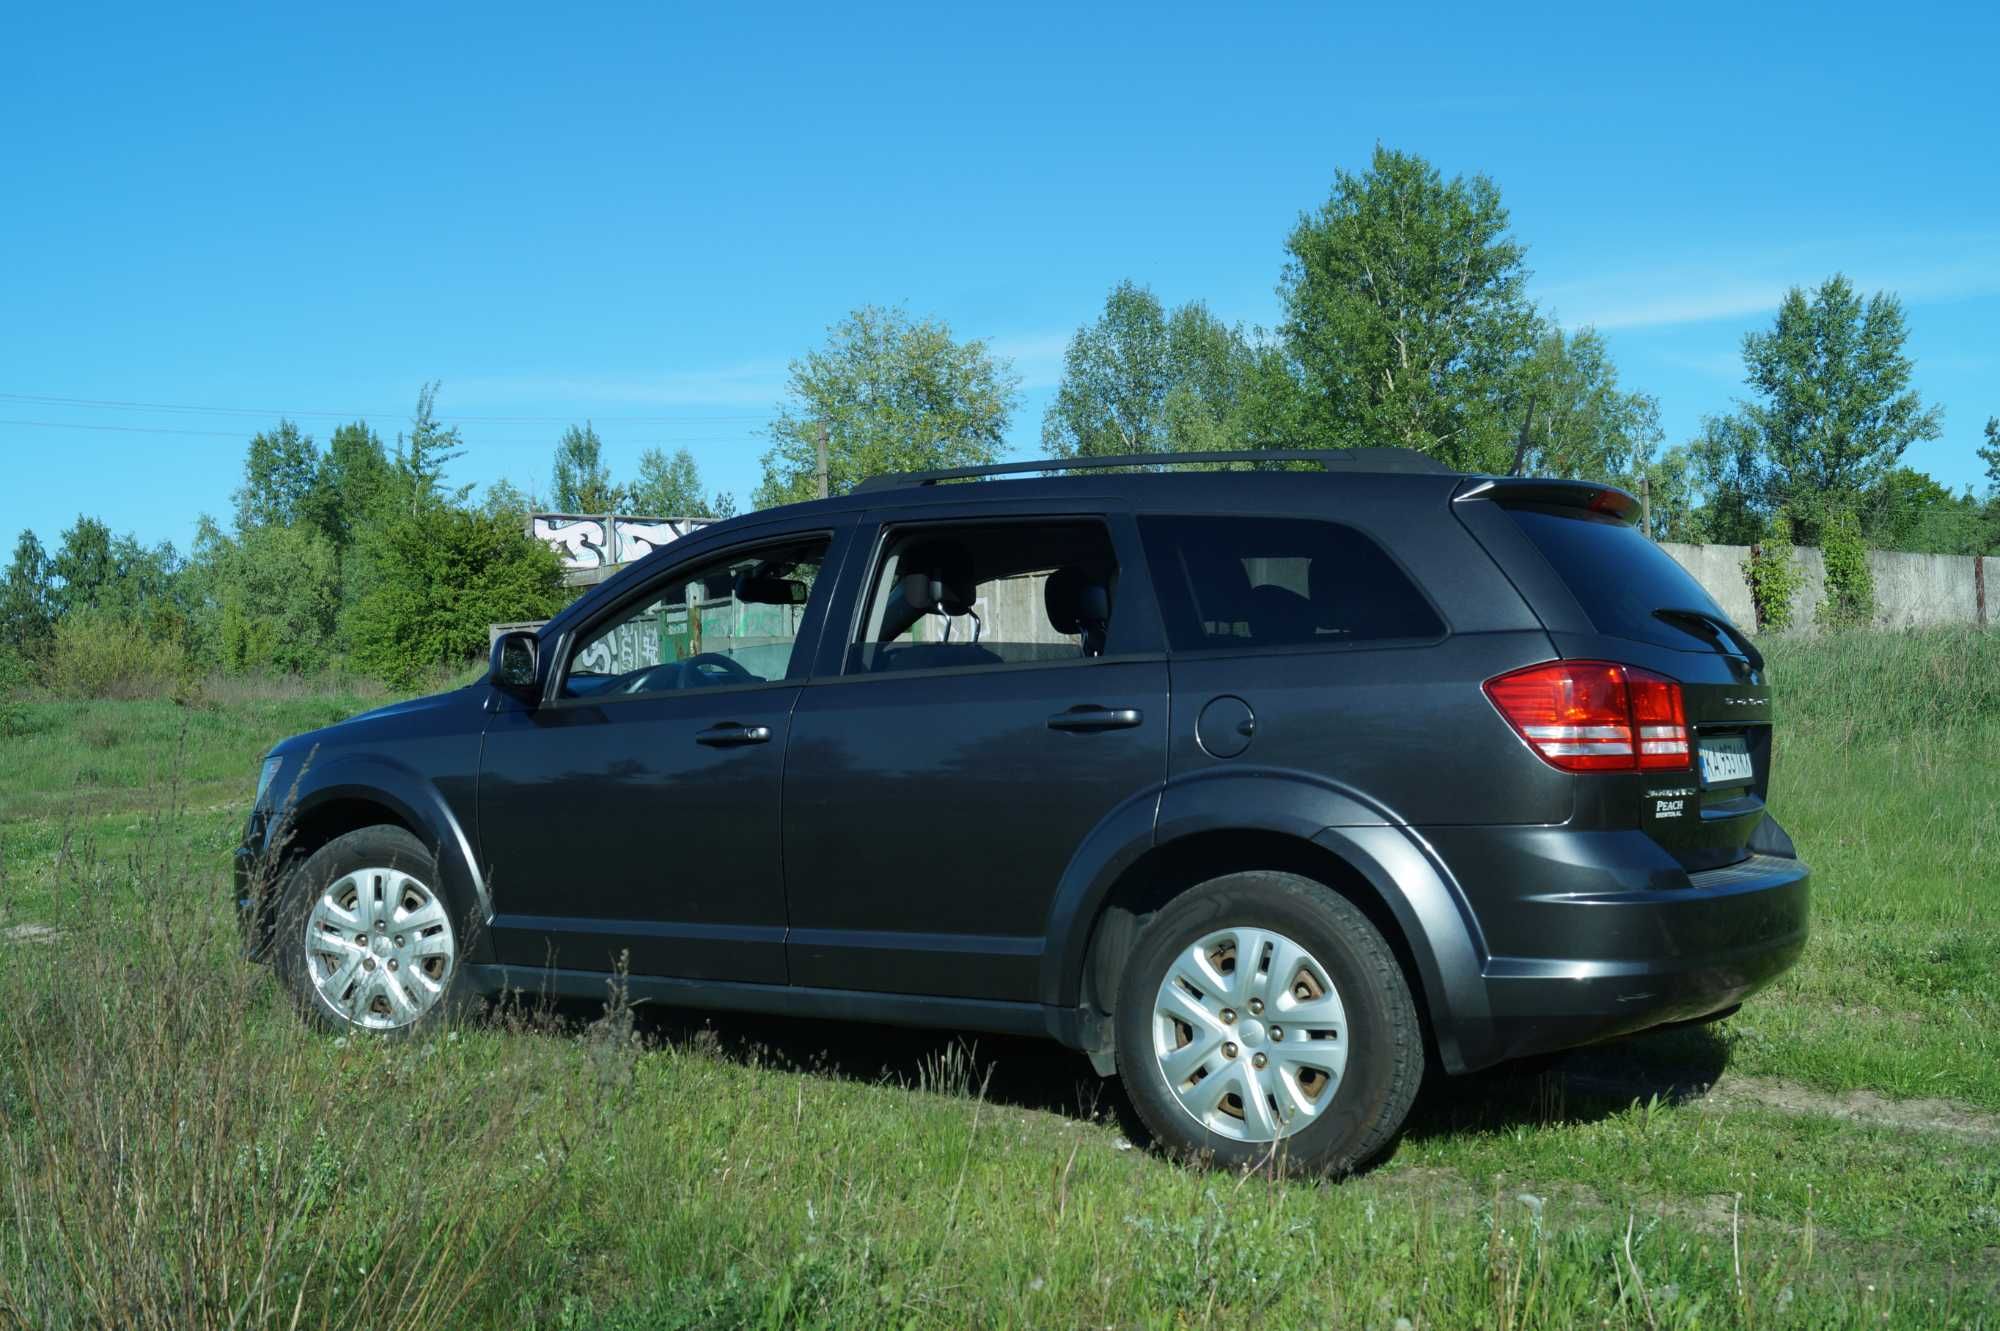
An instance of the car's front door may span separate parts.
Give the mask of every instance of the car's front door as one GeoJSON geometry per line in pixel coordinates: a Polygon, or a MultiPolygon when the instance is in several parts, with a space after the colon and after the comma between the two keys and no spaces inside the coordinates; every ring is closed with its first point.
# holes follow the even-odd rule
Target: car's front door
{"type": "Polygon", "coordinates": [[[557,653],[542,703],[533,709],[505,707],[492,717],[485,736],[479,783],[479,835],[496,913],[493,930],[496,958],[510,965],[594,971],[614,970],[622,955],[634,974],[783,984],[785,904],[781,859],[780,786],[791,718],[829,593],[841,533],[828,531],[751,541],[681,560],[545,649],[557,653]]]}
{"type": "Polygon", "coordinates": [[[857,532],[842,595],[823,639],[819,664],[795,711],[785,779],[785,862],[791,927],[788,965],[793,985],[1019,1001],[1035,999],[1050,906],[1063,873],[1092,830],[1112,819],[1147,832],[1165,772],[1168,678],[1158,617],[1143,575],[1129,518],[1086,501],[1079,507],[1008,512],[992,502],[963,506],[959,518],[933,510],[922,522],[872,521],[857,532]]]}

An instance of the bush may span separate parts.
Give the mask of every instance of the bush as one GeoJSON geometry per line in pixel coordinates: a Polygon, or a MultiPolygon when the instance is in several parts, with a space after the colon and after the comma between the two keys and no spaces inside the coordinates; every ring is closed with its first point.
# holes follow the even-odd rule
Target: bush
{"type": "Polygon", "coordinates": [[[192,671],[187,652],[176,639],[154,640],[136,620],[104,610],[85,608],[70,611],[58,621],[45,669],[46,685],[60,696],[76,699],[130,699],[175,697],[192,671]]]}
{"type": "Polygon", "coordinates": [[[547,546],[530,538],[508,517],[431,504],[420,511],[389,517],[365,533],[359,550],[361,591],[347,625],[355,662],[361,669],[399,688],[413,688],[435,672],[485,655],[490,624],[546,618],[566,603],[558,556],[547,546]]]}
{"type": "Polygon", "coordinates": [[[1773,516],[1768,536],[1763,542],[1753,545],[1749,556],[1740,567],[1752,594],[1758,630],[1777,633],[1789,626],[1792,615],[1792,602],[1803,579],[1803,573],[1793,553],[1793,530],[1789,514],[1781,510],[1773,516]]]}
{"type": "Polygon", "coordinates": [[[219,648],[222,666],[230,675],[265,669],[290,674],[310,674],[325,670],[332,663],[332,646],[340,600],[339,561],[331,543],[317,531],[303,526],[254,528],[230,545],[221,562],[219,584],[219,648]]]}
{"type": "Polygon", "coordinates": [[[1817,611],[1817,619],[1823,625],[1831,627],[1865,627],[1872,622],[1875,606],[1873,583],[1865,545],[1858,520],[1852,511],[1844,508],[1832,510],[1822,528],[1821,539],[1825,568],[1825,593],[1817,611]]]}

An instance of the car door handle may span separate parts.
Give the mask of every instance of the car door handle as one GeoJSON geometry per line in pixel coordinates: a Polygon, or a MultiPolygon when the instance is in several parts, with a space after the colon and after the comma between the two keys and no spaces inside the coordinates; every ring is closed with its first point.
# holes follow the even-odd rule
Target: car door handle
{"type": "Polygon", "coordinates": [[[716,725],[698,733],[695,738],[697,743],[712,747],[734,747],[768,742],[772,738],[769,726],[725,723],[716,725]]]}
{"type": "Polygon", "coordinates": [[[1137,708],[1110,708],[1097,705],[1080,705],[1050,717],[1047,723],[1050,729],[1072,732],[1091,732],[1132,728],[1141,724],[1144,714],[1137,708]]]}

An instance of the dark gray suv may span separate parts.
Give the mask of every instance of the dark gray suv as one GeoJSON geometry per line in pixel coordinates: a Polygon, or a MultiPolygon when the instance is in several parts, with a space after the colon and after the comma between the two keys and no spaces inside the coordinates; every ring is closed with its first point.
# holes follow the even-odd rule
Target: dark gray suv
{"type": "Polygon", "coordinates": [[[634,996],[672,1005],[1047,1035],[1117,1075],[1160,1142],[1237,1165],[1280,1153],[1295,1166],[1346,1170],[1384,1149],[1406,1115],[1428,1058],[1448,1073],[1729,1011],[1796,960],[1806,940],[1809,872],[1764,804],[1771,758],[1771,695],[1756,648],[1682,569],[1637,529],[1632,497],[1593,483],[1457,475],[1401,450],[1178,457],[1224,470],[1163,469],[1159,458],[1033,464],[876,479],[844,497],[756,513],[699,530],[596,587],[538,633],[502,637],[485,681],[283,741],[268,757],[238,863],[239,907],[253,954],[270,960],[312,1021],[389,1032],[423,1027],[476,997],[517,989],[597,998],[621,966],[634,996]]]}

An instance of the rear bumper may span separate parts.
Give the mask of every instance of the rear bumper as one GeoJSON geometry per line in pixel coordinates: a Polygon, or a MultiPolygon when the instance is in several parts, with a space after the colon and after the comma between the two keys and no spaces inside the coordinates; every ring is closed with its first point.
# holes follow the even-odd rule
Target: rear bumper
{"type": "Polygon", "coordinates": [[[1736,865],[1688,876],[1688,887],[1572,893],[1534,897],[1532,903],[1568,956],[1492,956],[1483,967],[1492,1029],[1480,1064],[1570,1047],[1721,1014],[1770,982],[1797,961],[1807,941],[1811,870],[1796,858],[1756,853],[1736,865]]]}

